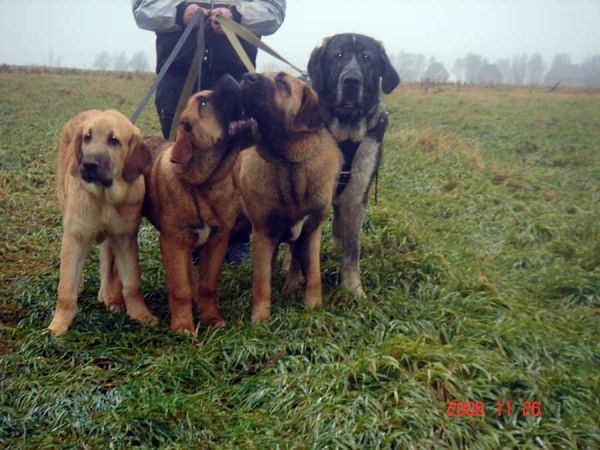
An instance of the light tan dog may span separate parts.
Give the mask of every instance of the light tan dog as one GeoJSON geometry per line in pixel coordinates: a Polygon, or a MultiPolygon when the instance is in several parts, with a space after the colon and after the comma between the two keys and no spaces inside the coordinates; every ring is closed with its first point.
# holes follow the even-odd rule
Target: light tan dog
{"type": "Polygon", "coordinates": [[[59,148],[58,175],[58,191],[64,230],[61,250],[57,308],[49,329],[58,336],[67,331],[76,313],[78,296],[82,280],[84,263],[92,244],[102,242],[100,261],[101,283],[98,298],[112,311],[121,310],[123,296],[128,315],[146,324],[155,325],[156,319],[148,310],[141,295],[141,285],[138,265],[137,238],[145,189],[142,173],[150,167],[151,159],[150,153],[138,130],[125,116],[114,110],[105,111],[91,110],[79,114],[70,120],[64,127],[59,148]],[[112,279],[111,268],[114,263],[122,275],[123,293],[112,293],[112,279]]]}
{"type": "Polygon", "coordinates": [[[232,169],[238,156],[238,151],[250,144],[253,133],[246,127],[252,123],[242,119],[241,94],[239,85],[231,76],[225,76],[218,82],[213,91],[202,91],[191,97],[181,116],[176,140],[173,144],[157,138],[146,138],[152,149],[154,162],[150,175],[146,178],[147,192],[143,212],[160,232],[160,244],[168,291],[172,331],[180,330],[190,333],[195,332],[192,310],[192,302],[196,303],[201,322],[211,325],[225,324],[218,310],[217,291],[220,272],[228,244],[229,234],[235,223],[239,207],[238,195],[233,184],[232,169]],[[191,251],[198,248],[199,280],[195,277],[191,251]]]}
{"type": "Polygon", "coordinates": [[[244,209],[252,224],[253,280],[253,300],[252,321],[256,323],[270,319],[272,269],[280,243],[289,243],[292,259],[284,289],[292,290],[305,281],[305,306],[312,308],[322,304],[322,285],[320,269],[320,244],[322,233],[322,224],[331,206],[337,177],[341,167],[342,157],[335,140],[324,127],[324,122],[315,92],[306,84],[292,76],[282,73],[247,74],[242,83],[242,94],[245,111],[257,121],[259,135],[256,147],[243,151],[236,166],[236,182],[240,190],[244,209]]]}

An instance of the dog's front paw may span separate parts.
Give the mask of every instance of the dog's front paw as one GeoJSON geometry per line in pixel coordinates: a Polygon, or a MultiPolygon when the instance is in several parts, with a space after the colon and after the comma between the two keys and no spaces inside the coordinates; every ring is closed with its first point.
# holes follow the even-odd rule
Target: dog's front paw
{"type": "Polygon", "coordinates": [[[147,326],[152,327],[156,326],[159,322],[158,318],[149,312],[145,314],[133,318],[136,320],[147,326]]]}
{"type": "Polygon", "coordinates": [[[259,307],[257,308],[253,308],[251,321],[252,320],[252,325],[257,325],[266,322],[270,320],[270,308],[268,307],[259,307]]]}
{"type": "Polygon", "coordinates": [[[349,271],[349,272],[342,270],[341,283],[341,287],[353,293],[355,296],[364,298],[366,296],[364,291],[362,287],[360,276],[357,270],[355,271],[349,271]]]}
{"type": "Polygon", "coordinates": [[[358,285],[351,287],[346,287],[346,289],[353,293],[356,296],[362,298],[366,298],[366,295],[361,285],[359,283],[358,285]]]}
{"type": "Polygon", "coordinates": [[[172,332],[180,332],[189,335],[194,335],[196,331],[194,325],[193,320],[185,318],[172,318],[170,328],[172,332]]]}
{"type": "Polygon", "coordinates": [[[312,309],[318,307],[322,305],[322,296],[321,294],[309,295],[307,294],[305,298],[305,306],[310,309],[312,309]]]}
{"type": "Polygon", "coordinates": [[[287,293],[291,293],[299,286],[305,284],[305,279],[299,271],[295,273],[289,271],[287,276],[286,281],[283,287],[283,291],[287,293]]]}
{"type": "Polygon", "coordinates": [[[68,327],[60,326],[51,324],[45,331],[53,334],[56,336],[60,336],[64,334],[68,329],[68,327]]]}
{"type": "Polygon", "coordinates": [[[201,315],[201,322],[206,325],[210,327],[223,327],[227,324],[225,320],[217,313],[216,315],[206,316],[201,315]]]}
{"type": "Polygon", "coordinates": [[[125,304],[123,296],[121,291],[114,293],[110,292],[104,292],[102,289],[99,293],[98,298],[99,302],[103,303],[108,310],[113,313],[120,313],[125,311],[125,304]]]}

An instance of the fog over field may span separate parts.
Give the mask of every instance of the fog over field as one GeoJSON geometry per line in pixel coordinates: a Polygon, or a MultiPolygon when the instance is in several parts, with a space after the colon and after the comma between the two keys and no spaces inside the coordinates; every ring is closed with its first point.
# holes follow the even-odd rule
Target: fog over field
{"type": "MultiPolygon", "coordinates": [[[[540,54],[548,68],[556,54],[568,54],[574,63],[580,64],[592,55],[600,53],[600,28],[597,21],[600,16],[600,2],[593,0],[460,0],[377,0],[369,1],[345,0],[293,0],[287,2],[287,14],[284,24],[276,34],[265,39],[268,43],[297,65],[305,67],[311,50],[326,36],[340,32],[354,31],[371,35],[383,41],[390,55],[402,52],[423,55],[426,66],[432,57],[443,64],[453,80],[458,74],[452,69],[457,60],[471,52],[490,62],[505,61],[522,54],[540,54]]],[[[0,48],[0,64],[41,65],[93,68],[99,53],[108,52],[113,63],[141,52],[146,55],[148,71],[155,67],[154,33],[137,28],[131,12],[131,2],[127,0],[0,0],[0,38],[4,44],[0,48]]],[[[258,68],[270,65],[270,58],[260,55],[258,68]]]]}

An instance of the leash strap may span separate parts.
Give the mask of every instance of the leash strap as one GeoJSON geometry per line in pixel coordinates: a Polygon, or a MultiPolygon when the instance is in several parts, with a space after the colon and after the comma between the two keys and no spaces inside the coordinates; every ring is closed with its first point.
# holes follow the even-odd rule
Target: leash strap
{"type": "Polygon", "coordinates": [[[185,41],[190,34],[196,22],[203,13],[202,10],[198,10],[193,16],[190,22],[187,26],[167,60],[161,69],[158,75],[145,96],[130,119],[133,124],[136,121],[159,84],[182,47],[185,41]]]}
{"type": "MultiPolygon", "coordinates": [[[[264,51],[274,57],[285,63],[304,76],[306,76],[307,72],[299,68],[290,62],[245,28],[238,24],[234,21],[223,16],[218,15],[214,19],[222,28],[236,50],[243,62],[245,57],[249,62],[249,60],[243,48],[237,39],[238,36],[254,46],[264,51]],[[231,39],[230,35],[236,35],[237,47],[231,39]]],[[[254,68],[251,69],[244,63],[249,71],[253,72],[254,68]]]]}
{"type": "Polygon", "coordinates": [[[179,120],[180,117],[187,104],[187,102],[194,90],[194,84],[198,81],[197,86],[200,90],[202,68],[205,50],[205,44],[204,33],[205,21],[201,21],[197,33],[197,50],[195,53],[192,61],[181,92],[170,129],[169,140],[174,141],[176,136],[179,120]]]}

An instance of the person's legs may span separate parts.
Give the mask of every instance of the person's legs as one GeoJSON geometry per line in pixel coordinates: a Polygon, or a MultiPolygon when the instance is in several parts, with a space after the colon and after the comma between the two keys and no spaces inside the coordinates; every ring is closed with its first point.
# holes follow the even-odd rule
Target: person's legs
{"type": "Polygon", "coordinates": [[[174,116],[185,81],[184,77],[173,76],[166,73],[158,86],[156,92],[155,102],[159,119],[161,125],[163,136],[166,140],[169,138],[171,128],[174,116]]]}

